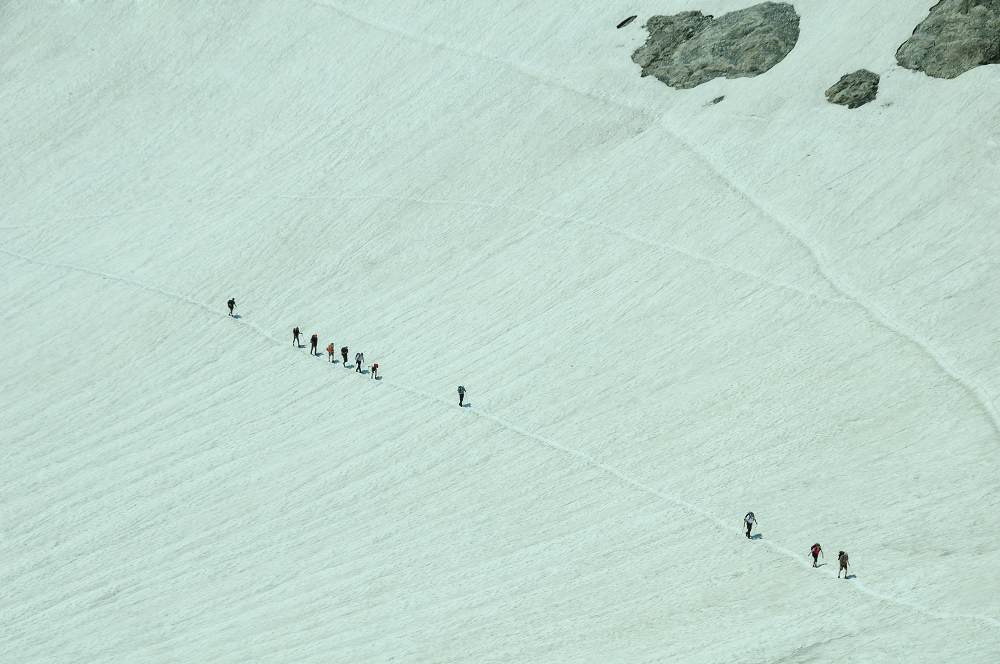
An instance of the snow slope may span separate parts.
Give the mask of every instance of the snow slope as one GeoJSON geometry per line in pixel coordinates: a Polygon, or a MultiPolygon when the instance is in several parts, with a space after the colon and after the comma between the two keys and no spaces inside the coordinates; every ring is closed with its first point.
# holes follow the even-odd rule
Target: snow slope
{"type": "Polygon", "coordinates": [[[267,0],[256,3],[11,1],[0,6],[0,188],[0,662],[681,661],[685,662],[992,661],[1000,655],[1000,500],[994,475],[1000,458],[997,247],[1000,69],[982,66],[947,82],[895,67],[893,54],[930,7],[899,2],[797,3],[802,35],[790,55],[767,74],[676,91],[639,74],[631,59],[649,15],[695,9],[717,14],[747,6],[733,2],[622,3],[267,0]],[[380,382],[290,347],[294,325],[380,364],[380,382]],[[878,100],[855,111],[827,104],[822,91],[860,66],[881,75],[878,100]],[[749,543],[739,531],[744,512],[755,510],[763,536],[749,543]],[[837,549],[851,553],[853,580],[835,579],[837,549]],[[816,540],[826,548],[825,567],[810,569],[807,549],[816,540]],[[468,387],[471,408],[457,408],[457,384],[468,387]],[[224,312],[229,296],[238,302],[236,321],[224,312]]]}

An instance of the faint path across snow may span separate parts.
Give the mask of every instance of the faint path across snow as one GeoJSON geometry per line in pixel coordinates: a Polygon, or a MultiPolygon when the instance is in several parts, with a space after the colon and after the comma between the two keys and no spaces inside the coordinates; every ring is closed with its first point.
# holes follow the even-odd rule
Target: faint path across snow
{"type": "MultiPolygon", "coordinates": [[[[7,226],[0,226],[0,230],[9,230],[25,228],[37,228],[40,223],[47,223],[93,219],[104,219],[128,215],[135,215],[149,212],[187,207],[194,205],[202,207],[232,200],[253,198],[246,193],[238,193],[209,200],[191,200],[181,203],[173,203],[151,207],[137,208],[129,208],[108,212],[83,215],[64,216],[45,219],[27,224],[22,224],[7,226]]],[[[265,199],[270,197],[264,195],[260,195],[255,198],[265,199]]]]}
{"type": "Polygon", "coordinates": [[[440,199],[372,194],[366,195],[349,195],[330,197],[283,195],[273,195],[272,198],[285,198],[301,200],[392,200],[414,202],[429,205],[452,205],[487,208],[527,213],[554,220],[585,225],[623,237],[634,242],[658,249],[683,255],[694,260],[745,276],[765,284],[827,302],[850,302],[845,298],[831,298],[804,288],[770,278],[760,273],[733,265],[670,243],[659,242],[609,224],[584,218],[547,212],[543,210],[528,207],[469,200],[440,199]]]}
{"type": "MultiPolygon", "coordinates": [[[[228,316],[228,313],[220,308],[213,307],[207,303],[177,292],[168,290],[123,276],[79,266],[35,258],[0,247],[0,252],[27,262],[90,274],[158,293],[182,301],[195,305],[215,314],[228,316]]],[[[276,343],[278,339],[255,323],[239,319],[240,323],[247,325],[266,338],[276,343]]]]}
{"type": "MultiPolygon", "coordinates": [[[[576,216],[558,214],[528,207],[472,200],[440,199],[379,194],[366,194],[330,196],[317,196],[286,194],[264,194],[258,195],[237,194],[208,201],[195,201],[148,208],[130,209],[98,214],[54,218],[45,221],[50,222],[117,217],[191,205],[207,205],[237,199],[263,200],[276,199],[340,201],[363,200],[386,200],[412,202],[428,205],[448,205],[485,208],[527,213],[554,220],[584,225],[617,235],[637,243],[659,250],[679,254],[724,270],[739,274],[761,283],[826,302],[852,302],[847,298],[832,298],[795,285],[771,278],[758,272],[736,266],[674,244],[656,241],[606,223],[576,216]]],[[[34,227],[33,223],[13,226],[0,226],[0,230],[34,227]]]]}
{"type": "Polygon", "coordinates": [[[533,71],[525,65],[515,63],[480,49],[431,37],[425,34],[410,31],[374,18],[360,15],[339,3],[328,0],[308,0],[314,4],[329,8],[358,23],[414,41],[437,48],[444,49],[470,57],[494,63],[516,71],[523,75],[550,86],[555,87],[605,103],[654,117],[658,117],[661,113],[639,104],[631,104],[626,101],[615,99],[602,93],[573,86],[566,81],[554,79],[542,72],[533,71]]]}
{"type": "MultiPolygon", "coordinates": [[[[616,477],[626,485],[693,513],[716,525],[720,530],[743,538],[743,533],[740,528],[681,498],[671,495],[642,482],[584,452],[565,445],[553,439],[533,433],[511,422],[478,408],[471,407],[466,410],[503,428],[538,442],[559,452],[616,477]]],[[[194,305],[221,317],[228,315],[225,311],[186,295],[123,276],[79,266],[36,258],[0,247],[1,253],[26,262],[89,274],[147,290],[194,305]]],[[[958,619],[975,621],[1000,628],[1000,620],[985,615],[968,613],[951,613],[934,610],[920,604],[872,589],[853,578],[850,586],[875,599],[909,608],[929,617],[944,620],[958,619]]],[[[457,404],[440,396],[391,380],[383,378],[382,383],[389,386],[440,404],[449,408],[455,408],[457,404]]],[[[808,559],[777,543],[762,538],[756,542],[806,568],[811,567],[808,559]]],[[[280,343],[277,338],[255,323],[239,318],[236,323],[248,326],[260,335],[276,344],[280,343]]],[[[821,568],[816,571],[832,577],[833,571],[821,568]]]]}

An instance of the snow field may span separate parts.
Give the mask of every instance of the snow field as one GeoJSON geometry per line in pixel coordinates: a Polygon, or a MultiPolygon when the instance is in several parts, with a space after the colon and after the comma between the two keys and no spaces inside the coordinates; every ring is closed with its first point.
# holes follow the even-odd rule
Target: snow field
{"type": "MultiPolygon", "coordinates": [[[[266,2],[252,8],[174,4],[7,5],[3,11],[8,127],[0,242],[3,327],[0,638],[9,661],[810,661],[958,661],[997,653],[996,420],[991,398],[1000,388],[992,359],[992,147],[980,135],[994,82],[984,67],[942,86],[903,71],[886,75],[877,102],[853,114],[826,105],[819,80],[843,73],[846,36],[824,43],[810,27],[833,16],[825,6],[802,4],[803,36],[788,60],[757,80],[714,81],[683,96],[637,74],[627,56],[643,33],[612,30],[627,7],[266,2]],[[289,347],[294,326],[381,364],[378,383],[289,347]],[[838,547],[850,551],[856,581],[831,579],[838,547]],[[749,508],[760,517],[763,540],[745,541],[738,524],[749,508]],[[804,561],[814,540],[828,551],[827,567],[812,571],[804,561]],[[468,386],[470,409],[457,409],[457,384],[468,386]],[[232,295],[240,320],[223,313],[232,295]]],[[[861,52],[892,45],[899,26],[879,28],[861,52]]],[[[855,26],[867,10],[849,5],[832,25],[855,26]]]]}

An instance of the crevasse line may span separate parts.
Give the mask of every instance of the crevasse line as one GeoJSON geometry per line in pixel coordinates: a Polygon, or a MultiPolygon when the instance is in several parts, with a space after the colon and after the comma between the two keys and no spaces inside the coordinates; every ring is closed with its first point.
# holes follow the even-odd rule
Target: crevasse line
{"type": "MultiPolygon", "coordinates": [[[[956,369],[929,342],[892,319],[868,298],[857,294],[832,273],[822,258],[819,249],[806,240],[800,232],[765,204],[759,201],[730,177],[676,127],[663,123],[664,129],[687,149],[704,163],[733,191],[774,221],[791,237],[810,253],[819,271],[836,291],[866,311],[877,324],[911,342],[932,359],[945,373],[959,384],[981,405],[996,432],[1000,435],[1000,417],[990,397],[980,385],[956,369]]],[[[634,111],[650,113],[649,108],[636,104],[631,104],[561,82],[552,79],[494,55],[447,42],[413,34],[395,26],[356,14],[340,4],[327,0],[310,0],[316,4],[328,7],[362,24],[439,48],[445,48],[464,55],[501,64],[537,81],[603,102],[634,111]]]]}

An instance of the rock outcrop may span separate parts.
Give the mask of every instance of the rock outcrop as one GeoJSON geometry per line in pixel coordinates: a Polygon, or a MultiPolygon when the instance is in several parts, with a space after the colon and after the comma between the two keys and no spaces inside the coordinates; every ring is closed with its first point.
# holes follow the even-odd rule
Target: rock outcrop
{"type": "Polygon", "coordinates": [[[825,94],[827,99],[830,103],[844,105],[851,109],[857,108],[874,100],[877,94],[880,77],[876,74],[867,70],[861,69],[849,74],[842,76],[839,81],[828,89],[825,94]]]}
{"type": "Polygon", "coordinates": [[[799,17],[791,4],[765,2],[748,8],[726,14],[717,19],[697,11],[689,11],[670,16],[652,16],[644,26],[649,32],[646,43],[632,54],[632,60],[642,67],[642,76],[653,76],[670,86],[679,89],[692,88],[720,76],[728,78],[751,77],[763,74],[786,57],[797,41],[799,34],[799,17]]]}
{"type": "Polygon", "coordinates": [[[902,67],[923,72],[933,77],[951,79],[977,66],[1000,62],[1000,0],[942,0],[930,10],[929,16],[916,27],[911,37],[899,47],[896,53],[897,62],[902,67]]]}

